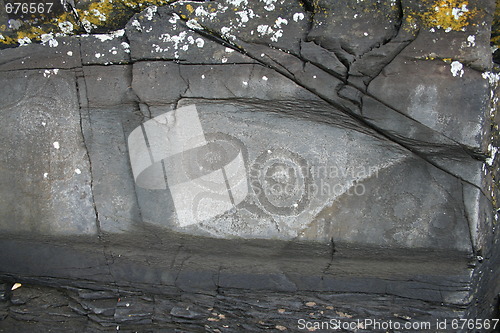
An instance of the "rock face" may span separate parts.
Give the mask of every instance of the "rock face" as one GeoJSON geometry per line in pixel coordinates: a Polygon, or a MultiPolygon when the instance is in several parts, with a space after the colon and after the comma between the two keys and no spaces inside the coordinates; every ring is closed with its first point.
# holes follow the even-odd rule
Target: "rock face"
{"type": "Polygon", "coordinates": [[[87,329],[127,328],[226,331],[300,328],[297,320],[322,321],[334,318],[424,321],[430,318],[490,318],[495,315],[499,294],[497,213],[498,121],[496,112],[498,76],[494,71],[489,43],[494,1],[283,1],[222,0],[199,2],[176,2],[160,7],[152,6],[131,18],[123,29],[103,34],[56,37],[57,42],[0,50],[1,107],[0,164],[0,277],[5,283],[5,305],[0,310],[0,332],[17,321],[32,320],[55,324],[37,310],[36,297],[9,290],[11,282],[25,282],[58,287],[58,291],[34,287],[24,293],[45,293],[67,309],[58,314],[87,329]],[[255,306],[254,302],[263,306],[238,323],[239,316],[255,306]],[[20,304],[34,309],[21,314],[20,304]]]}

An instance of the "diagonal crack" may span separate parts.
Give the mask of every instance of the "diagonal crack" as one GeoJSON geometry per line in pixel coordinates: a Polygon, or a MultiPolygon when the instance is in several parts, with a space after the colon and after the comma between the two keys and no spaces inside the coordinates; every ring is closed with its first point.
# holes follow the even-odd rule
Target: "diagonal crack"
{"type": "MultiPolygon", "coordinates": [[[[442,171],[455,177],[466,183],[479,189],[483,192],[480,186],[470,181],[430,159],[425,152],[417,147],[411,146],[397,135],[371,122],[365,117],[361,116],[359,110],[356,112],[342,104],[334,98],[318,91],[302,80],[298,79],[296,73],[290,69],[281,65],[277,57],[287,57],[293,63],[301,62],[303,63],[308,61],[290,52],[275,49],[269,46],[251,44],[238,39],[232,41],[227,39],[217,31],[206,29],[192,29],[186,25],[187,28],[215,42],[224,46],[229,47],[251,58],[262,65],[272,69],[290,79],[298,85],[311,92],[320,98],[360,123],[360,125],[371,129],[384,137],[390,141],[395,143],[402,147],[406,150],[442,171]],[[277,53],[276,59],[272,57],[272,52],[277,53]],[[255,54],[265,54],[265,57],[260,57],[255,54]],[[259,52],[250,52],[252,48],[259,52]]],[[[378,98],[347,82],[346,86],[351,87],[359,91],[362,95],[367,96],[384,105],[387,109],[400,115],[418,127],[433,134],[447,142],[449,147],[454,147],[456,151],[461,152],[462,157],[481,159],[481,156],[473,152],[470,152],[468,148],[443,134],[419,122],[400,111],[382,102],[378,98]]],[[[391,61],[409,45],[409,42],[395,53],[391,61]]],[[[440,147],[446,146],[441,143],[437,142],[440,147]]],[[[314,66],[318,69],[324,72],[321,68],[314,66]]],[[[424,142],[424,146],[431,144],[424,142]]]]}

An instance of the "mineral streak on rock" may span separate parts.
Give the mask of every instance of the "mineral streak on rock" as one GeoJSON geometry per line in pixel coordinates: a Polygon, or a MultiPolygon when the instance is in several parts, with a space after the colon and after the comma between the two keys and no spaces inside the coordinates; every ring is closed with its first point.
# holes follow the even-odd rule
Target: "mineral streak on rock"
{"type": "Polygon", "coordinates": [[[493,61],[490,39],[497,44],[494,0],[418,0],[400,1],[318,0],[118,1],[70,1],[48,14],[18,16],[0,11],[0,114],[0,286],[0,331],[8,331],[18,323],[30,331],[34,322],[48,330],[62,317],[68,320],[64,331],[167,330],[223,332],[275,330],[294,331],[300,318],[315,320],[372,318],[402,322],[460,318],[491,318],[498,314],[499,274],[498,197],[499,163],[498,68],[493,61]]]}

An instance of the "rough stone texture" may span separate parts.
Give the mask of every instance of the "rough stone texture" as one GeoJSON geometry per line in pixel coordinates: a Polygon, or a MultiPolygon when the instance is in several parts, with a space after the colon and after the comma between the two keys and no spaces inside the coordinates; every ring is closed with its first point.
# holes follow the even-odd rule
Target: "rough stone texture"
{"type": "Polygon", "coordinates": [[[0,71],[5,71],[25,69],[34,69],[43,68],[47,69],[60,68],[73,68],[81,66],[82,60],[80,56],[80,45],[77,38],[63,37],[58,41],[57,46],[46,44],[32,44],[13,49],[12,48],[0,50],[0,71]]]}
{"type": "Polygon", "coordinates": [[[402,57],[395,60],[385,67],[379,76],[371,82],[368,88],[368,92],[377,97],[383,102],[407,115],[428,127],[443,134],[447,137],[460,144],[480,151],[488,134],[485,125],[489,123],[488,114],[477,112],[478,108],[483,110],[487,108],[488,100],[483,97],[488,94],[490,84],[482,78],[481,73],[466,67],[463,74],[458,74],[450,79],[450,66],[442,61],[432,61],[412,60],[402,57]],[[411,79],[401,80],[401,73],[411,79]],[[446,86],[438,84],[445,80],[447,82],[446,86]]]}
{"type": "Polygon", "coordinates": [[[133,60],[175,60],[181,62],[210,64],[233,63],[251,63],[255,61],[245,56],[226,45],[221,45],[212,41],[190,29],[182,19],[169,7],[152,7],[142,13],[136,15],[128,23],[126,29],[126,34],[130,42],[131,50],[131,56],[133,60]]]}
{"type": "Polygon", "coordinates": [[[89,162],[81,131],[75,76],[71,71],[55,70],[41,70],[6,72],[1,75],[2,84],[1,97],[3,103],[0,110],[3,120],[1,142],[1,192],[0,201],[2,216],[1,231],[6,232],[21,232],[47,234],[93,234],[97,233],[95,213],[93,207],[89,162]]]}
{"type": "Polygon", "coordinates": [[[96,208],[99,218],[101,231],[112,232],[127,231],[133,225],[141,220],[135,193],[135,185],[131,177],[125,137],[130,130],[131,124],[136,124],[141,118],[133,112],[133,107],[122,107],[112,109],[88,109],[88,127],[85,137],[88,146],[89,156],[92,162],[93,190],[96,208]]]}
{"type": "Polygon", "coordinates": [[[86,105],[89,107],[93,107],[114,106],[122,104],[128,104],[132,103],[136,100],[135,95],[131,89],[130,82],[132,74],[132,68],[128,65],[117,65],[115,66],[85,66],[83,69],[83,74],[85,83],[86,105]]]}
{"type": "Polygon", "coordinates": [[[119,30],[115,32],[107,34],[100,34],[84,35],[80,37],[81,53],[81,60],[84,65],[103,65],[127,63],[130,62],[130,46],[127,39],[124,34],[124,30],[119,30]]]}
{"type": "MultiPolygon", "coordinates": [[[[439,305],[430,305],[421,301],[413,301],[409,303],[404,297],[333,294],[316,294],[309,292],[294,293],[276,292],[258,292],[247,293],[237,289],[232,289],[216,295],[158,294],[147,293],[143,294],[132,290],[115,290],[95,292],[80,288],[52,289],[45,287],[34,287],[28,285],[16,290],[7,309],[8,316],[0,327],[0,332],[21,332],[25,330],[51,330],[55,332],[114,332],[119,331],[132,332],[140,330],[155,332],[230,332],[293,331],[297,331],[298,325],[297,318],[314,322],[318,322],[334,320],[334,323],[348,322],[357,325],[356,320],[364,320],[368,314],[380,320],[397,322],[402,325],[406,322],[417,323],[421,320],[434,323],[436,315],[449,322],[456,317],[441,311],[439,305]],[[50,304],[47,311],[40,311],[42,297],[50,304]],[[364,304],[363,310],[352,303],[364,304]],[[400,307],[396,313],[392,310],[396,307],[400,307]]],[[[369,332],[370,328],[363,330],[360,325],[358,332],[369,332]]]]}
{"type": "MultiPolygon", "coordinates": [[[[175,2],[162,8],[153,6],[133,16],[121,31],[57,38],[57,42],[0,50],[1,108],[0,169],[0,333],[39,329],[65,332],[126,331],[229,332],[298,329],[298,320],[363,319],[410,321],[461,318],[491,318],[498,315],[499,274],[498,199],[498,75],[493,72],[488,40],[494,1],[468,1],[466,7],[452,9],[433,1],[242,1],[175,2]],[[200,125],[207,141],[231,143],[241,153],[248,183],[246,196],[227,212],[187,225],[181,225],[172,188],[142,188],[134,175],[130,136],[137,129],[142,135],[153,164],[155,142],[145,138],[150,125],[168,111],[175,130],[175,110],[195,104],[200,125]],[[260,190],[297,181],[291,195],[260,190]],[[14,282],[44,286],[26,286],[10,291],[14,282]]],[[[156,166],[173,169],[179,165],[166,159],[156,166]]],[[[185,154],[196,167],[201,156],[185,154]]],[[[225,175],[225,191],[231,178],[225,175]]],[[[198,172],[195,167],[183,171],[198,172]]]]}

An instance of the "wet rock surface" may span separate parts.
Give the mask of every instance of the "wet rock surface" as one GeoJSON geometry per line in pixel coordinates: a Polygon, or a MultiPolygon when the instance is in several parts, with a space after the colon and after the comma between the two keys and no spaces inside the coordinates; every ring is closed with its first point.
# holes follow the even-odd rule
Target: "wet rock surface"
{"type": "MultiPolygon", "coordinates": [[[[453,318],[436,306],[418,301],[408,302],[404,298],[384,296],[351,294],[323,294],[319,295],[309,292],[296,293],[268,292],[256,292],[248,293],[237,290],[229,290],[215,295],[193,294],[147,294],[124,290],[89,293],[89,290],[73,288],[62,289],[34,286],[24,286],[15,292],[10,304],[5,311],[8,315],[0,327],[0,332],[21,332],[29,330],[60,332],[134,332],[138,331],[151,332],[228,332],[295,331],[303,320],[319,322],[323,321],[350,322],[369,316],[402,324],[416,322],[415,316],[420,320],[434,321],[436,315],[449,320],[453,318]],[[353,303],[364,304],[363,308],[353,307],[353,303]],[[392,312],[399,306],[398,312],[392,312]]],[[[367,332],[372,330],[364,328],[361,322],[359,328],[345,331],[367,332]]]]}
{"type": "Polygon", "coordinates": [[[298,321],[377,319],[405,322],[460,318],[491,318],[498,314],[499,287],[498,210],[498,77],[493,66],[489,41],[494,1],[322,1],[222,1],[178,2],[145,8],[116,31],[71,36],[51,35],[51,41],[0,50],[0,148],[0,281],[0,333],[37,329],[66,332],[125,331],[227,332],[299,329],[298,321]],[[23,287],[10,291],[14,282],[23,282],[23,287]]]}
{"type": "MultiPolygon", "coordinates": [[[[102,259],[100,244],[89,244],[89,240],[74,238],[68,246],[40,244],[35,240],[4,241],[17,250],[17,263],[10,266],[24,277],[22,286],[10,292],[2,302],[4,319],[0,324],[0,329],[6,332],[41,327],[57,332],[74,331],[151,331],[224,332],[280,330],[298,331],[300,320],[315,322],[335,320],[357,323],[366,319],[391,320],[403,323],[451,319],[468,315],[470,281],[473,259],[456,253],[443,251],[437,256],[425,250],[396,250],[391,253],[377,248],[359,249],[341,245],[333,257],[328,247],[303,243],[275,242],[271,246],[263,241],[259,245],[252,241],[223,241],[225,251],[216,253],[206,250],[217,248],[213,244],[189,242],[184,238],[185,245],[175,250],[172,240],[157,230],[151,230],[165,241],[164,245],[147,245],[155,237],[150,234],[132,237],[111,237],[106,239],[107,259],[102,259]],[[31,256],[43,249],[55,264],[48,262],[43,265],[51,268],[42,276],[32,276],[29,272],[41,270],[26,263],[31,256]],[[280,259],[278,264],[275,259],[265,254],[270,251],[280,259]],[[29,283],[41,284],[49,287],[34,286],[29,283]]],[[[373,331],[372,327],[359,327],[345,331],[373,331]]],[[[4,258],[3,266],[15,258],[4,258]]],[[[3,287],[9,290],[13,287],[11,282],[3,287]]]]}

